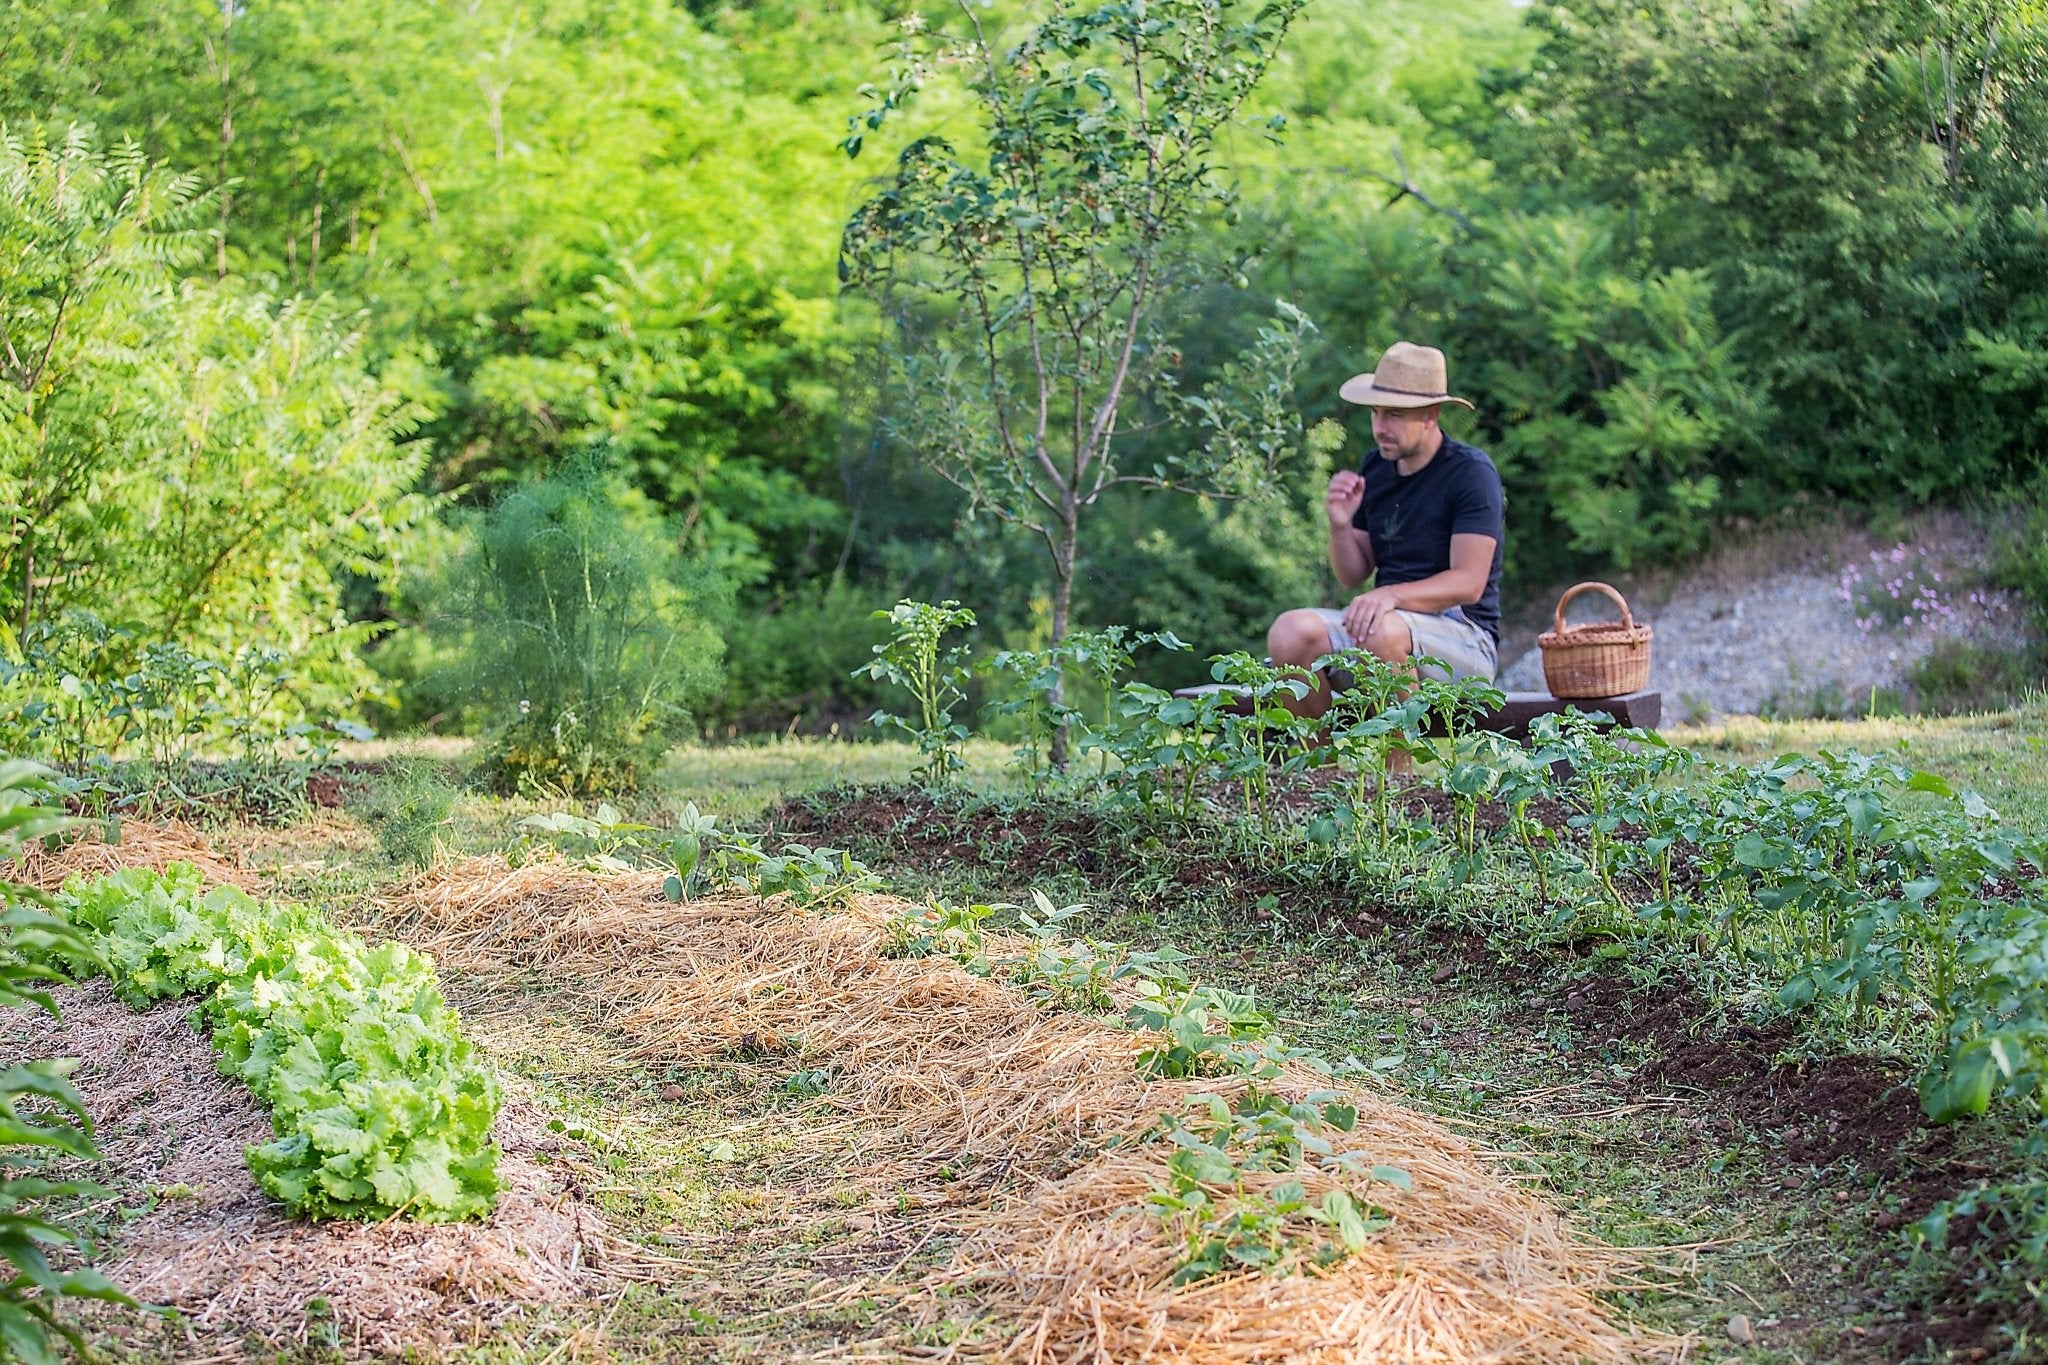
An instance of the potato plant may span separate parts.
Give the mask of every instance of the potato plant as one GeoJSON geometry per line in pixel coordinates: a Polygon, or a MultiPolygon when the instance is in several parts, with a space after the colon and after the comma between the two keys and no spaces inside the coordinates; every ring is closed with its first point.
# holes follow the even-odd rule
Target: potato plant
{"type": "MultiPolygon", "coordinates": [[[[82,1354],[87,1346],[81,1335],[58,1318],[55,1304],[63,1297],[85,1297],[132,1305],[133,1301],[102,1273],[86,1268],[63,1270],[51,1265],[48,1249],[82,1250],[81,1238],[38,1208],[47,1200],[104,1197],[104,1189],[86,1180],[50,1178],[43,1169],[50,1160],[97,1161],[92,1120],[80,1095],[67,1079],[74,1062],[43,1058],[0,1067],[0,1264],[0,1354],[18,1358],[27,1365],[58,1365],[54,1336],[82,1354]]],[[[29,887],[0,878],[0,1008],[35,1008],[60,1021],[59,1008],[48,987],[64,980],[56,959],[102,968],[105,962],[85,935],[51,912],[48,898],[29,887]]],[[[0,761],[0,862],[12,861],[30,842],[60,833],[73,823],[56,808],[48,771],[21,760],[0,761]]]]}
{"type": "Polygon", "coordinates": [[[958,747],[970,736],[967,727],[954,718],[953,708],[966,700],[965,687],[971,675],[963,648],[943,645],[946,635],[976,625],[975,614],[951,600],[937,605],[906,600],[873,615],[890,626],[891,638],[874,647],[874,658],[855,672],[909,691],[917,713],[909,717],[878,710],[869,719],[878,728],[900,730],[925,758],[918,775],[935,786],[951,780],[963,766],[958,747]]]}

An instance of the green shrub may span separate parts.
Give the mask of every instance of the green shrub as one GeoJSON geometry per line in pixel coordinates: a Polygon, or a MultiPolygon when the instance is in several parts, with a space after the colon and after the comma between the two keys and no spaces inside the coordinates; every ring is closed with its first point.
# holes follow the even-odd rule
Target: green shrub
{"type": "Polygon", "coordinates": [[[601,462],[588,460],[512,492],[469,523],[470,545],[456,566],[461,610],[436,624],[452,647],[450,661],[480,701],[487,730],[481,772],[494,789],[592,795],[638,789],[670,741],[688,730],[691,705],[710,694],[718,679],[728,595],[713,571],[684,558],[662,521],[618,485],[601,462]]]}
{"type": "Polygon", "coordinates": [[[208,644],[156,636],[133,624],[110,624],[86,609],[70,609],[34,622],[11,640],[0,636],[0,749],[74,767],[95,760],[139,760],[163,769],[226,758],[252,770],[320,756],[335,737],[368,738],[369,731],[320,707],[335,700],[330,689],[310,675],[301,658],[262,643],[208,644]]]}
{"type": "MultiPolygon", "coordinates": [[[[870,610],[871,591],[842,581],[796,593],[774,609],[750,616],[744,629],[732,631],[726,661],[726,684],[716,712],[718,719],[742,732],[787,729],[793,721],[805,729],[818,729],[831,722],[857,720],[878,706],[882,688],[865,675],[855,676],[883,635],[870,610]]],[[[852,731],[853,724],[841,724],[842,731],[852,731]]]]}
{"type": "Polygon", "coordinates": [[[196,180],[151,164],[133,142],[108,150],[82,128],[55,135],[0,127],[0,386],[0,642],[75,609],[134,626],[137,643],[166,642],[225,666],[242,646],[265,645],[292,658],[297,688],[322,715],[351,708],[369,679],[356,654],[375,627],[348,621],[341,607],[344,577],[382,578],[397,544],[430,504],[411,491],[425,463],[425,446],[403,441],[418,412],[365,366],[359,320],[328,299],[275,299],[231,278],[184,278],[207,253],[219,204],[196,180]]]}
{"type": "Polygon", "coordinates": [[[879,709],[869,720],[880,729],[899,731],[916,746],[923,759],[917,776],[928,785],[941,785],[965,767],[959,750],[969,736],[968,728],[954,718],[953,707],[967,701],[965,687],[972,674],[965,646],[942,647],[943,638],[954,630],[971,628],[977,623],[973,612],[950,600],[936,605],[905,599],[891,608],[873,612],[874,620],[890,624],[891,638],[873,647],[873,657],[859,672],[876,681],[891,683],[910,693],[916,714],[902,717],[879,709]]]}
{"type": "Polygon", "coordinates": [[[1935,714],[1962,714],[2002,709],[2014,705],[2048,676],[2048,656],[2038,644],[2023,643],[2003,648],[1973,641],[1945,640],[1911,668],[1907,678],[1917,710],[1935,714]]]}

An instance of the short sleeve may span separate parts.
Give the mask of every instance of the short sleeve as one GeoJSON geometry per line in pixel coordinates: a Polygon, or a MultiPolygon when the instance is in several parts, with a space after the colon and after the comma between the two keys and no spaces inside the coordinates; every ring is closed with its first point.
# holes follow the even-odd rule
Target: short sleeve
{"type": "Polygon", "coordinates": [[[1450,534],[1476,534],[1489,536],[1498,542],[1504,540],[1504,496],[1498,472],[1483,455],[1465,462],[1450,492],[1450,534]]]}

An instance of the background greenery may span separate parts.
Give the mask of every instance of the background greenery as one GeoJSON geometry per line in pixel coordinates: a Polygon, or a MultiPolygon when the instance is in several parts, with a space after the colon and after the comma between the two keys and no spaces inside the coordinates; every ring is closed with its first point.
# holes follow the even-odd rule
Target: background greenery
{"type": "MultiPolygon", "coordinates": [[[[887,332],[838,286],[839,230],[910,137],[976,138],[965,97],[934,87],[851,162],[836,147],[903,14],[894,7],[779,0],[744,6],[647,0],[374,0],[342,7],[311,0],[11,0],[0,12],[0,115],[8,129],[0,244],[9,337],[57,335],[48,368],[15,360],[0,393],[0,606],[16,631],[44,608],[83,607],[159,635],[208,619],[295,650],[337,639],[337,689],[364,688],[347,664],[365,623],[421,624],[452,606],[428,599],[462,540],[424,525],[602,448],[625,501],[659,520],[678,554],[737,593],[721,691],[698,690],[692,712],[720,726],[853,718],[871,701],[847,676],[871,643],[865,608],[904,595],[972,602],[993,642],[1042,640],[1049,620],[1035,545],[976,518],[890,434],[887,332]],[[52,206],[54,168],[71,163],[104,188],[81,221],[52,206]],[[54,452],[95,472],[58,499],[34,485],[54,452]],[[212,541],[177,535],[169,499],[212,518],[212,541]],[[307,479],[292,462],[326,441],[333,473],[307,479]],[[123,554],[101,562],[76,547],[119,541],[123,554]]],[[[1302,417],[1346,422],[1355,462],[1365,430],[1333,390],[1398,335],[1440,343],[1479,411],[1453,430],[1494,452],[1511,496],[1510,585],[1698,553],[1722,523],[1821,499],[1892,512],[2026,487],[2041,476],[2048,408],[2047,20],[2037,5],[1826,0],[1757,8],[1736,0],[1575,0],[1516,8],[1500,0],[1316,0],[1218,154],[1240,193],[1201,228],[1209,282],[1190,294],[1172,366],[1190,390],[1214,376],[1285,298],[1319,326],[1297,376],[1302,417]]],[[[1076,572],[1076,620],[1170,629],[1209,652],[1255,640],[1275,607],[1323,594],[1313,453],[1266,499],[1224,507],[1132,491],[1114,496],[1086,529],[1076,572]]],[[[453,722],[427,683],[452,646],[402,631],[370,655],[407,692],[385,719],[453,722]]],[[[1137,415],[1124,458],[1145,468],[1188,438],[1137,415]]],[[[2044,523],[2037,516],[2002,561],[2011,582],[2037,583],[2044,523]]],[[[1038,13],[1005,0],[984,13],[999,30],[1038,13]]]]}

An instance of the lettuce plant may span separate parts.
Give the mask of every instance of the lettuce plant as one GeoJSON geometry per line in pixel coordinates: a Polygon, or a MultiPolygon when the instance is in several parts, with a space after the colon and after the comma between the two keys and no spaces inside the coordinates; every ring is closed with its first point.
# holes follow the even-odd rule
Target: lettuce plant
{"type": "Polygon", "coordinates": [[[297,1213],[325,1217],[379,1217],[400,1211],[421,1221],[449,1221],[488,1214],[499,1186],[490,1131],[500,1097],[494,1078],[475,1060],[439,990],[431,960],[394,941],[372,946],[331,926],[311,907],[260,903],[232,886],[206,892],[197,869],[176,863],[163,873],[134,869],[68,887],[61,903],[103,960],[118,996],[135,1007],[173,996],[196,995],[224,1074],[239,1077],[271,1111],[276,1139],[248,1149],[248,1162],[262,1188],[297,1213]]]}

